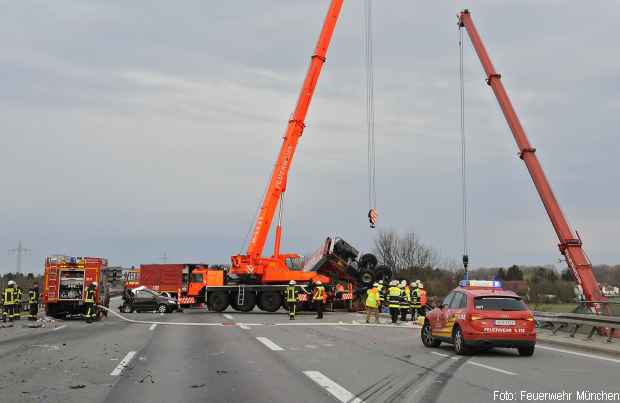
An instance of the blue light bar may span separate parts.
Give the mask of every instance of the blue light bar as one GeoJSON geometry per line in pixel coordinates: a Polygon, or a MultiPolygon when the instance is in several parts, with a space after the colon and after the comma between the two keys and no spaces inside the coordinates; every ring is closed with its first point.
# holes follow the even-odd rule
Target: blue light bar
{"type": "Polygon", "coordinates": [[[502,285],[500,281],[494,280],[462,280],[458,283],[460,287],[475,287],[496,288],[502,288],[502,285]]]}

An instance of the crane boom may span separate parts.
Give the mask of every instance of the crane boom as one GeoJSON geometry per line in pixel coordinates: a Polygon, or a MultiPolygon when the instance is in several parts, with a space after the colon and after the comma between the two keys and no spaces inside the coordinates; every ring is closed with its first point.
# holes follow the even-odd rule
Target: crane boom
{"type": "MultiPolygon", "coordinates": [[[[535,153],[536,149],[532,147],[516,113],[501,80],[501,75],[497,73],[483,44],[468,10],[463,10],[459,16],[459,27],[465,27],[487,77],[487,84],[492,88],[517,144],[520,158],[524,161],[557,235],[559,240],[559,248],[574,276],[577,282],[582,287],[586,299],[590,301],[607,301],[601,293],[593,273],[591,264],[582,247],[581,239],[574,235],[560,207],[535,153]]],[[[600,311],[599,303],[594,305],[595,310],[600,311]]]]}
{"type": "MultiPolygon", "coordinates": [[[[255,273],[260,275],[264,265],[262,254],[277,207],[286,188],[288,175],[294,154],[305,125],[305,120],[328,49],[344,0],[332,0],[330,5],[308,70],[293,113],[289,121],[270,181],[255,222],[254,228],[245,255],[232,256],[232,271],[237,274],[255,273]]],[[[277,228],[276,237],[276,252],[273,258],[278,258],[281,228],[277,228]]]]}

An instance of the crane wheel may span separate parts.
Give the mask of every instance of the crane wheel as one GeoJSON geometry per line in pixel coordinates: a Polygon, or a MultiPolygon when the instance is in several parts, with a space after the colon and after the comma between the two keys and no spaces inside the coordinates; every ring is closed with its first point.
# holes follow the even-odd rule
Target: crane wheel
{"type": "Polygon", "coordinates": [[[370,285],[373,283],[374,279],[374,274],[372,270],[368,268],[365,268],[360,271],[359,276],[361,283],[362,283],[366,286],[370,285]]]}
{"type": "Polygon", "coordinates": [[[389,266],[385,265],[377,265],[374,272],[376,280],[387,280],[391,279],[392,275],[392,271],[389,266]]]}
{"type": "Polygon", "coordinates": [[[237,292],[232,294],[232,299],[231,304],[232,308],[238,311],[245,312],[249,312],[253,310],[256,305],[257,297],[254,292],[246,291],[244,301],[242,305],[237,304],[238,300],[237,292]]]}
{"type": "Polygon", "coordinates": [[[210,311],[221,312],[225,310],[229,305],[229,296],[227,292],[223,291],[208,292],[208,307],[210,311]]]}
{"type": "Polygon", "coordinates": [[[260,293],[258,303],[259,309],[269,312],[275,312],[281,308],[282,304],[282,294],[277,291],[267,291],[260,293]]]}

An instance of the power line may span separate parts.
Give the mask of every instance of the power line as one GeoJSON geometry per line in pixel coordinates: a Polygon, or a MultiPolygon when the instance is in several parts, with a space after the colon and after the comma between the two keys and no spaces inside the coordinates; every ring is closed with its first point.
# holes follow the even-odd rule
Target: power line
{"type": "Polygon", "coordinates": [[[9,254],[15,254],[16,256],[16,273],[21,273],[22,260],[22,256],[30,255],[32,251],[31,249],[23,247],[21,239],[20,241],[19,239],[17,248],[10,249],[8,250],[9,254]]]}

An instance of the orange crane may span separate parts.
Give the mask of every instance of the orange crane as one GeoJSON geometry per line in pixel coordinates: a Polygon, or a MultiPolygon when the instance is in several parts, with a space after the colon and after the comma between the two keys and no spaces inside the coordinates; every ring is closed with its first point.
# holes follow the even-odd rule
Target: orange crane
{"type": "Polygon", "coordinates": [[[263,252],[278,205],[281,205],[286,188],[288,175],[297,146],[305,126],[305,120],[327,52],[344,0],[332,0],[330,5],[308,70],[294,111],[288,125],[269,184],[260,208],[248,246],[246,254],[231,256],[232,265],[230,273],[243,277],[249,277],[257,279],[263,283],[278,283],[292,281],[310,281],[316,278],[327,283],[330,279],[314,272],[292,271],[286,266],[286,259],[293,258],[300,258],[298,254],[288,253],[280,254],[280,244],[282,236],[282,211],[275,231],[274,254],[270,257],[264,257],[263,252]]]}
{"type": "Polygon", "coordinates": [[[483,43],[472,20],[470,12],[466,9],[459,14],[459,27],[464,27],[478,56],[487,77],[486,81],[493,91],[516,141],[520,158],[524,161],[557,235],[559,240],[559,249],[578,284],[582,287],[585,296],[588,301],[596,301],[591,306],[598,312],[602,311],[600,303],[608,301],[600,291],[598,283],[593,274],[592,266],[582,247],[582,242],[578,234],[574,235],[560,207],[535,153],[536,149],[532,147],[516,113],[501,80],[501,75],[496,72],[483,43]]]}

